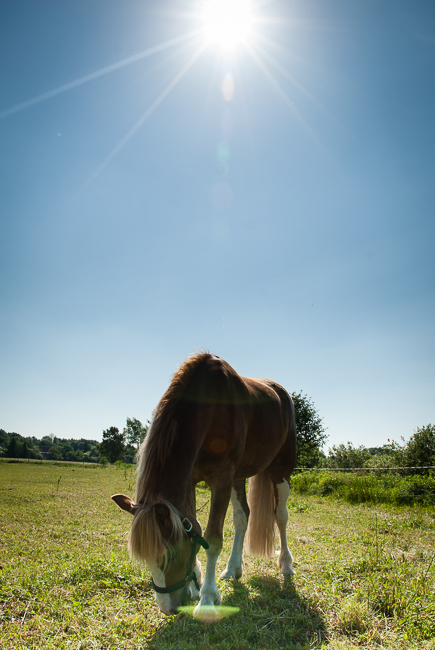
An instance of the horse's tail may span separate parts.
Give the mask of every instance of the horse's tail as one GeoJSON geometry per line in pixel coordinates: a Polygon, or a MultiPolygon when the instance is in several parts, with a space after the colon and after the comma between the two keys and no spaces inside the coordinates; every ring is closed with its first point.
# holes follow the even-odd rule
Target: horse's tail
{"type": "Polygon", "coordinates": [[[248,501],[250,509],[245,547],[248,554],[259,557],[272,557],[275,553],[275,510],[276,506],[274,488],[273,484],[267,473],[264,471],[251,478],[249,482],[248,501]]]}

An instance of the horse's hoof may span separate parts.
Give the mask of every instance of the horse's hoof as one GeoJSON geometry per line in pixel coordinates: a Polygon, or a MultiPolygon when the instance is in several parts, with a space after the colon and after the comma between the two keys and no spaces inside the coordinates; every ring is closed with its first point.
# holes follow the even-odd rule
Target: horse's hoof
{"type": "Polygon", "coordinates": [[[220,579],[228,580],[232,579],[234,580],[238,580],[240,579],[242,575],[242,571],[240,568],[236,568],[232,569],[227,568],[220,574],[220,579]]]}
{"type": "Polygon", "coordinates": [[[290,565],[286,565],[288,566],[279,567],[281,570],[284,576],[293,576],[295,575],[295,571],[293,569],[290,565]]]}
{"type": "Polygon", "coordinates": [[[198,604],[194,610],[193,617],[205,622],[211,622],[216,621],[219,615],[217,610],[214,605],[202,605],[198,604]]]}

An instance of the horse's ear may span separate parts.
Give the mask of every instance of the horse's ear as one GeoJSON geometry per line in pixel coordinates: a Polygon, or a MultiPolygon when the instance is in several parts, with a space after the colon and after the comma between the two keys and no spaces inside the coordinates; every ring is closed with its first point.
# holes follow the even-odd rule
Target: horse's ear
{"type": "Polygon", "coordinates": [[[154,504],[154,508],[157,519],[160,524],[164,525],[168,523],[170,519],[170,511],[168,506],[162,503],[154,504]]]}
{"type": "Polygon", "coordinates": [[[137,508],[132,499],[124,495],[120,494],[116,494],[111,497],[120,508],[134,515],[137,508]]]}
{"type": "Polygon", "coordinates": [[[164,540],[171,545],[175,545],[177,544],[185,539],[185,531],[179,516],[176,515],[170,506],[166,503],[158,503],[153,505],[156,524],[164,540]]]}

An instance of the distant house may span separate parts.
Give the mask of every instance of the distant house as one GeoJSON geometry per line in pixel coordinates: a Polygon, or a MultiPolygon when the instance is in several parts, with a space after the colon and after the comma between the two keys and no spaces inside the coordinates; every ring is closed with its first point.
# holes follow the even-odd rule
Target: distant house
{"type": "Polygon", "coordinates": [[[39,450],[41,454],[44,458],[48,458],[50,455],[51,446],[41,446],[40,445],[39,450]]]}

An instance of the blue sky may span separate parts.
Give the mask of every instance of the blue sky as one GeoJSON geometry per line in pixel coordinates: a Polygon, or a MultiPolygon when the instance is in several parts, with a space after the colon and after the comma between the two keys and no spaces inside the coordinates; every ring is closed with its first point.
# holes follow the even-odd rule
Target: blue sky
{"type": "Polygon", "coordinates": [[[204,43],[198,2],[186,0],[37,0],[3,0],[0,11],[1,95],[0,348],[0,427],[26,435],[101,439],[103,428],[124,426],[127,416],[147,420],[180,362],[191,353],[204,348],[224,358],[242,375],[267,377],[311,396],[328,430],[330,445],[348,441],[373,447],[411,435],[416,428],[435,421],[434,337],[435,5],[430,0],[293,0],[253,3],[257,18],[251,39],[231,52],[204,43]]]}

